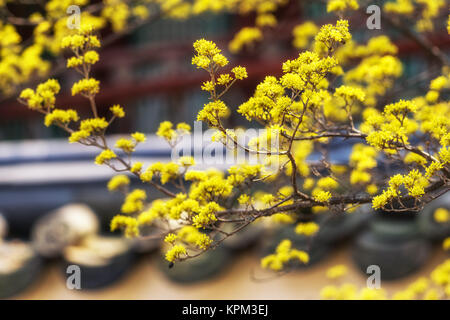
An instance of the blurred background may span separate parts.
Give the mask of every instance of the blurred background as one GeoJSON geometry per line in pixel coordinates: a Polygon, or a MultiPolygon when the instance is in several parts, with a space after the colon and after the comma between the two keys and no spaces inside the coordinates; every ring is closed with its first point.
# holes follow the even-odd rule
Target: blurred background
{"type": "MultiPolygon", "coordinates": [[[[190,299],[227,298],[258,299],[319,298],[320,289],[330,282],[325,276],[327,269],[336,264],[349,265],[349,279],[363,286],[367,278],[365,271],[368,265],[375,263],[385,266],[386,273],[383,288],[393,292],[420,276],[429,274],[445,257],[441,245],[442,239],[450,235],[450,226],[435,223],[434,216],[437,210],[450,208],[448,194],[423,210],[422,215],[410,214],[398,219],[375,218],[369,206],[362,208],[351,216],[332,218],[314,250],[315,254],[312,265],[276,278],[259,270],[259,258],[270,251],[283,235],[292,231],[286,229],[267,232],[257,225],[221,248],[204,255],[199,261],[169,268],[162,259],[156,240],[128,241],[114,237],[109,231],[109,221],[120,210],[121,196],[107,192],[106,183],[113,174],[109,168],[96,166],[93,162],[97,151],[78,145],[68,144],[66,134],[56,126],[44,127],[41,115],[19,104],[14,97],[0,97],[0,212],[4,222],[0,223],[0,239],[3,230],[9,245],[0,247],[0,297],[43,299],[71,298],[190,299]],[[82,265],[82,291],[66,288],[66,266],[71,264],[82,265]],[[32,252],[25,244],[31,243],[38,253],[32,252]]],[[[180,21],[162,18],[156,19],[109,43],[100,50],[101,60],[93,67],[93,76],[101,81],[101,90],[96,102],[102,115],[111,105],[119,103],[125,108],[127,116],[110,127],[109,138],[135,131],[148,132],[149,138],[134,155],[146,164],[169,160],[171,149],[153,134],[161,122],[167,120],[192,124],[208,97],[199,87],[208,76],[192,67],[193,42],[201,37],[214,41],[224,49],[239,29],[254,23],[254,14],[238,15],[221,13],[202,15],[180,21]]],[[[312,20],[318,25],[336,21],[334,15],[326,15],[326,2],[294,0],[279,8],[276,14],[280,24],[265,31],[263,41],[235,55],[226,54],[232,65],[246,66],[249,77],[234,86],[223,99],[232,108],[236,108],[252,94],[257,84],[267,75],[280,76],[282,62],[297,56],[299,51],[292,46],[292,28],[305,21],[312,20]]],[[[429,79],[440,72],[439,64],[415,42],[383,21],[381,30],[367,30],[366,25],[367,14],[358,10],[349,17],[351,31],[355,40],[364,42],[371,37],[387,33],[399,49],[398,55],[403,64],[403,75],[386,97],[387,101],[416,96],[428,91],[429,79]]],[[[65,71],[57,74],[63,89],[57,99],[57,105],[76,107],[81,117],[87,116],[90,110],[87,99],[71,96],[70,87],[78,78],[74,71],[65,71]]],[[[450,53],[450,38],[443,28],[427,34],[427,39],[445,52],[450,53]]],[[[334,145],[333,158],[338,162],[347,159],[352,142],[348,142],[334,145]]],[[[248,121],[234,112],[227,120],[228,127],[249,126],[248,121]]],[[[105,30],[100,37],[107,38],[111,31],[105,30]]],[[[297,243],[302,247],[306,240],[298,238],[297,243]]],[[[442,24],[446,21],[447,13],[442,16],[442,24]]]]}

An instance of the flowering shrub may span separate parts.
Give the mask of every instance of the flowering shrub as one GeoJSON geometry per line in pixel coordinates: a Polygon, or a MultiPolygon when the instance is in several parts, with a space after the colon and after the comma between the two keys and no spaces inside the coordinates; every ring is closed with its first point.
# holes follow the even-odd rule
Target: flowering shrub
{"type": "MultiPolygon", "coordinates": [[[[67,67],[76,70],[82,77],[72,86],[72,95],[80,95],[89,100],[92,113],[90,118],[81,119],[76,110],[56,108],[55,97],[61,89],[56,79],[51,79],[32,89],[22,90],[19,101],[45,116],[45,125],[56,125],[69,133],[69,143],[78,143],[100,149],[94,163],[108,166],[118,173],[108,184],[108,190],[123,192],[124,202],[120,212],[111,222],[111,230],[122,229],[127,237],[140,236],[141,226],[152,225],[162,230],[163,238],[167,246],[166,259],[172,263],[194,257],[221,244],[224,240],[258,220],[296,224],[295,233],[313,237],[321,226],[311,220],[324,209],[350,212],[363,203],[371,203],[373,208],[394,211],[420,210],[423,206],[450,189],[450,105],[441,94],[450,87],[450,68],[437,47],[432,50],[441,63],[441,75],[431,80],[427,95],[385,102],[395,82],[402,73],[402,64],[396,56],[397,48],[386,35],[374,37],[364,44],[352,39],[349,22],[342,18],[333,23],[317,26],[312,22],[306,22],[293,29],[294,46],[303,49],[296,58],[283,62],[281,77],[268,75],[256,87],[253,95],[239,106],[229,107],[222,98],[235,83],[249,77],[245,66],[233,66],[228,73],[223,71],[231,62],[214,42],[203,39],[194,42],[192,64],[201,72],[206,72],[210,78],[200,86],[209,96],[209,102],[204,105],[197,118],[215,130],[214,139],[225,143],[228,147],[258,156],[260,163],[232,165],[227,171],[191,169],[195,161],[191,156],[167,163],[154,163],[148,166],[134,161],[132,155],[138,145],[146,140],[144,133],[136,132],[110,146],[104,136],[112,122],[124,117],[127,112],[119,105],[112,105],[107,117],[99,117],[95,97],[101,89],[99,81],[90,76],[91,67],[99,60],[99,26],[109,21],[116,30],[124,29],[131,15],[141,17],[149,14],[141,7],[132,7],[128,1],[106,1],[100,18],[87,14],[79,30],[61,37],[56,24],[50,44],[56,53],[65,48],[73,54],[67,61],[67,67]],[[242,144],[235,133],[225,126],[224,119],[234,111],[248,120],[264,126],[266,131],[246,144],[242,144]],[[329,159],[328,146],[335,139],[356,140],[347,165],[332,163],[329,159]],[[376,168],[386,162],[394,162],[400,171],[393,176],[384,176],[376,168]],[[130,180],[125,171],[142,181],[142,188],[130,190],[130,180]],[[148,202],[148,194],[152,189],[160,191],[165,197],[148,202]],[[316,150],[322,154],[320,161],[312,162],[307,159],[316,150]],[[224,227],[228,224],[236,227],[231,231],[224,227]],[[269,141],[274,139],[278,141],[274,148],[269,141]],[[273,181],[282,186],[273,190],[273,181]],[[305,209],[312,209],[312,213],[305,213],[305,209]]],[[[276,24],[275,9],[287,1],[207,1],[155,0],[169,16],[180,18],[210,10],[257,11],[255,26],[242,29],[230,43],[229,51],[235,52],[263,37],[263,27],[276,24]]],[[[419,12],[418,31],[434,28],[432,20],[443,6],[443,1],[408,1],[387,2],[384,10],[395,18],[403,18],[419,12]]],[[[261,267],[279,271],[292,259],[308,264],[308,253],[294,248],[288,239],[280,243],[275,252],[262,260],[261,267]]],[[[157,134],[173,147],[192,129],[188,123],[161,122],[157,134]]],[[[360,6],[357,0],[329,0],[327,10],[341,15],[350,10],[358,10],[360,6]]],[[[322,296],[353,295],[354,289],[347,288],[325,288],[322,296]]],[[[55,5],[60,1],[50,1],[46,13],[53,18],[64,6],[55,5]]],[[[45,38],[47,29],[41,24],[50,23],[42,17],[33,17],[39,23],[40,37],[45,38]]],[[[344,272],[342,267],[329,272],[332,279],[344,272]]],[[[11,43],[20,42],[10,33],[11,43]]],[[[371,292],[362,292],[362,296],[370,296],[371,292]]],[[[80,5],[86,5],[87,1],[78,1],[80,5]]]]}
{"type": "Polygon", "coordinates": [[[429,277],[420,277],[410,284],[404,289],[396,292],[389,296],[385,290],[381,288],[372,288],[366,287],[358,289],[354,284],[343,281],[349,269],[344,265],[337,265],[332,267],[327,270],[326,276],[334,283],[323,288],[320,293],[323,299],[332,300],[384,300],[388,299],[397,300],[412,300],[416,299],[431,300],[446,299],[450,294],[450,285],[449,281],[450,273],[450,259],[447,259],[436,267],[431,273],[429,277]]]}

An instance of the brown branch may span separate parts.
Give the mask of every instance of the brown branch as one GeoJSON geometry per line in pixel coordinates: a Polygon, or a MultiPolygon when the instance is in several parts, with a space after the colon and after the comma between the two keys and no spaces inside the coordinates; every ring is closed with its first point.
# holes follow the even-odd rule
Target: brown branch
{"type": "MultiPolygon", "coordinates": [[[[283,212],[296,211],[303,208],[311,208],[315,206],[327,206],[347,204],[361,204],[370,203],[374,199],[370,196],[361,196],[354,195],[350,196],[339,196],[333,197],[326,202],[319,202],[312,200],[303,200],[297,201],[292,204],[281,206],[273,206],[269,208],[261,209],[233,209],[225,210],[215,213],[218,216],[238,214],[255,215],[257,220],[257,218],[270,216],[277,213],[283,212]]],[[[449,190],[447,185],[444,181],[440,180],[426,188],[426,194],[429,194],[443,187],[447,188],[446,192],[449,190]]],[[[398,198],[398,200],[403,202],[415,199],[414,197],[407,195],[398,198]]]]}

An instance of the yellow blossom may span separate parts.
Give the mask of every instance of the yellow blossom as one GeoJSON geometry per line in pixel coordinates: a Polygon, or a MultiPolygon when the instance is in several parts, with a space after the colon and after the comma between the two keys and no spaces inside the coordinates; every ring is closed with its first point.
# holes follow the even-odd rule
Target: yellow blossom
{"type": "Polygon", "coordinates": [[[95,79],[91,78],[87,79],[82,79],[75,83],[72,88],[72,95],[80,94],[87,95],[94,95],[98,93],[99,91],[99,81],[95,79]]]}
{"type": "Polygon", "coordinates": [[[131,214],[142,210],[144,206],[144,202],[143,201],[148,197],[143,189],[134,189],[134,190],[127,194],[127,195],[123,204],[121,208],[122,213],[131,214]]]}
{"type": "Polygon", "coordinates": [[[85,53],[83,57],[84,61],[84,63],[89,64],[94,64],[99,61],[99,56],[97,52],[92,50],[90,50],[85,53]]]}
{"type": "Polygon", "coordinates": [[[142,162],[137,162],[135,163],[131,166],[130,171],[133,173],[139,173],[142,169],[143,165],[142,162]]]}
{"type": "Polygon", "coordinates": [[[234,75],[236,79],[241,80],[242,80],[248,77],[248,75],[245,67],[237,66],[230,71],[234,74],[234,75]]]}
{"type": "Polygon", "coordinates": [[[443,208],[438,208],[434,213],[434,215],[433,216],[435,221],[439,223],[445,223],[450,221],[450,213],[447,209],[443,208]]]}
{"type": "Polygon", "coordinates": [[[329,191],[317,190],[314,192],[313,190],[313,196],[315,201],[322,202],[327,202],[331,197],[332,196],[330,192],[329,191]]]}
{"type": "Polygon", "coordinates": [[[295,229],[295,232],[298,234],[307,236],[311,236],[316,234],[319,230],[319,226],[317,223],[313,222],[307,222],[303,223],[298,223],[295,229]]]}
{"type": "Polygon", "coordinates": [[[79,117],[76,111],[72,109],[63,110],[59,109],[56,109],[49,113],[45,116],[45,118],[44,122],[47,127],[51,125],[52,124],[60,124],[65,125],[71,122],[72,121],[78,121],[79,117]]]}
{"type": "Polygon", "coordinates": [[[112,112],[115,117],[119,118],[123,118],[125,115],[125,113],[122,107],[121,106],[116,104],[111,107],[110,106],[110,111],[112,112]]]}
{"type": "Polygon", "coordinates": [[[170,141],[175,138],[176,134],[175,130],[173,130],[173,124],[169,121],[163,121],[165,122],[161,122],[156,134],[161,137],[165,138],[166,140],[170,141]]]}
{"type": "Polygon", "coordinates": [[[270,269],[274,271],[280,271],[289,261],[293,260],[297,260],[306,265],[309,261],[309,256],[306,252],[299,250],[291,248],[292,244],[291,241],[286,239],[280,242],[276,249],[274,254],[271,254],[265,257],[261,261],[261,267],[264,268],[270,269]]]}
{"type": "Polygon", "coordinates": [[[326,276],[331,279],[336,279],[341,277],[345,275],[348,271],[347,267],[346,266],[341,264],[342,265],[337,265],[328,269],[326,273],[326,276]]]}
{"type": "Polygon", "coordinates": [[[173,244],[177,239],[178,238],[176,234],[170,233],[164,238],[164,242],[170,243],[173,244]]]}
{"type": "Polygon", "coordinates": [[[356,10],[360,7],[359,6],[358,1],[356,0],[329,0],[327,6],[327,12],[340,11],[349,10],[347,9],[356,10]]]}
{"type": "Polygon", "coordinates": [[[107,150],[104,150],[96,157],[95,162],[98,165],[105,164],[103,163],[110,162],[108,161],[117,157],[115,153],[111,150],[109,149],[105,149],[107,150]]]}
{"type": "Polygon", "coordinates": [[[117,175],[110,179],[107,185],[108,190],[111,191],[115,191],[123,187],[123,186],[127,186],[130,184],[130,180],[128,176],[121,174],[122,175],[117,175]]]}
{"type": "Polygon", "coordinates": [[[262,39],[262,33],[260,29],[255,27],[244,27],[236,34],[229,44],[229,48],[230,52],[235,53],[239,52],[244,46],[251,45],[258,41],[262,39]]]}
{"type": "Polygon", "coordinates": [[[124,138],[121,138],[116,141],[115,147],[121,149],[125,152],[127,153],[131,153],[135,151],[135,142],[132,141],[124,138]]]}
{"type": "Polygon", "coordinates": [[[167,251],[165,257],[167,261],[172,262],[176,261],[178,259],[187,254],[186,248],[184,246],[180,245],[176,245],[167,251]]]}
{"type": "Polygon", "coordinates": [[[139,235],[139,231],[138,222],[136,218],[127,216],[120,215],[116,215],[111,221],[110,227],[111,231],[114,231],[120,228],[124,228],[126,237],[132,237],[137,236],[139,235]]]}

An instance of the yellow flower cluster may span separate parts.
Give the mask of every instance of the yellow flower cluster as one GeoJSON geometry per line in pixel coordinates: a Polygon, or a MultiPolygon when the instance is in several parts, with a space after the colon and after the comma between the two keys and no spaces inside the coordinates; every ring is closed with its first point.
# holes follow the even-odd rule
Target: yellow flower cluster
{"type": "Polygon", "coordinates": [[[72,57],[67,60],[67,68],[74,68],[84,64],[94,64],[99,61],[99,56],[97,52],[92,50],[86,52],[83,56],[77,57],[72,57]]]}
{"type": "Polygon", "coordinates": [[[292,248],[292,244],[291,241],[286,239],[286,240],[281,241],[279,245],[278,245],[274,254],[271,254],[265,257],[261,261],[261,267],[266,269],[270,269],[274,271],[281,271],[286,264],[292,260],[297,260],[306,265],[309,261],[309,256],[306,252],[292,248]]]}
{"type": "Polygon", "coordinates": [[[112,105],[114,106],[110,107],[110,110],[115,117],[119,118],[123,118],[125,115],[125,113],[123,109],[120,105],[112,105]]]}
{"type": "Polygon", "coordinates": [[[261,27],[272,27],[276,25],[277,24],[277,20],[275,16],[275,15],[269,13],[267,14],[260,14],[256,17],[255,22],[256,26],[261,27]]]}
{"type": "Polygon", "coordinates": [[[331,192],[318,189],[314,190],[313,189],[312,195],[315,201],[320,202],[326,202],[332,197],[331,192]]]}
{"type": "Polygon", "coordinates": [[[61,42],[61,48],[69,48],[75,51],[76,50],[83,49],[96,48],[100,47],[100,42],[96,35],[91,35],[92,29],[87,28],[82,30],[81,28],[80,33],[73,35],[64,37],[61,42]]]}
{"type": "Polygon", "coordinates": [[[143,164],[142,162],[136,162],[131,166],[130,170],[131,172],[136,174],[140,174],[141,170],[142,170],[143,164]]]}
{"type": "Polygon", "coordinates": [[[168,214],[168,210],[165,201],[160,199],[157,199],[151,203],[151,206],[147,209],[139,214],[137,218],[139,225],[151,225],[155,220],[163,218],[168,214]]]}
{"type": "Polygon", "coordinates": [[[192,57],[192,64],[196,65],[198,68],[202,68],[207,70],[210,69],[212,70],[216,67],[223,67],[228,64],[228,60],[221,52],[221,51],[214,42],[205,40],[206,39],[199,39],[194,44],[194,48],[196,52],[196,56],[192,57]]]}
{"type": "Polygon", "coordinates": [[[78,121],[79,119],[78,113],[75,110],[71,109],[63,110],[59,109],[55,109],[51,112],[46,114],[44,122],[45,126],[49,126],[53,124],[56,124],[65,125],[73,121],[78,121]]]}
{"type": "Polygon", "coordinates": [[[328,51],[332,51],[336,48],[338,44],[342,44],[351,39],[351,35],[348,29],[349,25],[347,20],[341,20],[336,21],[336,25],[329,24],[322,26],[318,34],[316,35],[315,39],[318,51],[322,46],[328,51]]]}
{"type": "Polygon", "coordinates": [[[431,280],[436,284],[442,286],[446,286],[446,290],[447,294],[449,293],[450,289],[448,288],[450,284],[450,259],[447,259],[441,264],[436,267],[432,272],[430,276],[431,276],[431,280]]]}
{"type": "Polygon", "coordinates": [[[387,2],[384,6],[384,11],[395,14],[400,15],[412,17],[416,20],[416,27],[419,32],[433,31],[433,19],[439,15],[441,9],[445,7],[446,1],[444,0],[397,0],[392,2],[387,2]]]}
{"type": "Polygon", "coordinates": [[[120,215],[115,215],[111,221],[110,227],[111,231],[115,231],[115,230],[123,228],[126,237],[134,237],[139,235],[139,228],[137,219],[133,217],[120,215]]]}
{"type": "Polygon", "coordinates": [[[447,21],[447,31],[449,35],[450,33],[450,14],[447,21]]]}
{"type": "Polygon", "coordinates": [[[184,157],[180,157],[180,159],[178,161],[179,164],[184,167],[189,167],[195,165],[195,159],[193,157],[189,156],[182,156],[184,157]]]}
{"type": "MultiPolygon", "coordinates": [[[[378,97],[384,95],[393,85],[393,79],[397,78],[401,75],[403,70],[401,61],[390,54],[384,54],[387,49],[396,50],[395,46],[391,46],[381,39],[374,44],[374,48],[370,48],[371,41],[364,51],[366,51],[368,56],[362,59],[360,63],[355,67],[347,71],[343,76],[343,83],[354,86],[361,86],[366,95],[364,102],[367,105],[373,107],[376,105],[378,97]]],[[[358,52],[351,47],[348,49],[354,53],[358,52]]],[[[339,61],[343,60],[338,54],[339,61]]]]}
{"type": "Polygon", "coordinates": [[[161,122],[156,134],[161,137],[165,138],[167,140],[172,141],[175,136],[175,130],[173,130],[173,124],[169,121],[165,121],[161,122]]]}
{"type": "Polygon", "coordinates": [[[82,79],[75,83],[72,87],[72,94],[73,96],[79,94],[81,94],[87,96],[91,96],[96,95],[99,91],[99,86],[100,82],[97,80],[93,78],[89,78],[85,79],[82,79]]]}
{"type": "Polygon", "coordinates": [[[227,178],[228,182],[232,185],[235,186],[243,183],[246,181],[251,180],[255,178],[258,178],[261,172],[262,167],[263,166],[258,164],[256,165],[243,164],[238,166],[233,166],[228,169],[229,176],[227,178]]]}
{"type": "MultiPolygon", "coordinates": [[[[283,72],[285,73],[280,80],[281,84],[288,89],[295,90],[308,89],[312,90],[320,85],[327,73],[332,72],[337,65],[338,67],[338,61],[333,57],[328,57],[322,58],[317,52],[306,51],[301,53],[297,59],[293,60],[288,60],[283,63],[283,72]]],[[[319,29],[323,32],[324,28],[319,29]]],[[[307,93],[311,95],[311,91],[307,93]]]]}
{"type": "Polygon", "coordinates": [[[196,228],[192,226],[185,226],[178,231],[177,236],[178,239],[189,244],[194,245],[200,249],[205,250],[213,243],[213,240],[207,235],[201,232],[196,228]]]}
{"type": "Polygon", "coordinates": [[[203,121],[207,123],[212,127],[217,127],[219,124],[221,118],[228,116],[230,112],[228,108],[224,102],[220,100],[216,100],[208,103],[204,105],[202,110],[200,110],[197,117],[197,121],[203,121]]]}
{"type": "Polygon", "coordinates": [[[20,97],[26,103],[30,109],[35,110],[49,110],[55,107],[55,96],[60,90],[60,86],[57,80],[53,79],[49,79],[44,83],[38,85],[35,91],[29,88],[25,89],[21,92],[20,97]]]}
{"type": "Polygon", "coordinates": [[[364,91],[359,88],[343,85],[336,89],[334,95],[340,97],[346,101],[346,104],[351,104],[356,101],[364,102],[365,95],[364,91]]]}
{"type": "Polygon", "coordinates": [[[327,270],[326,275],[328,278],[333,279],[341,278],[342,277],[348,273],[348,270],[346,266],[341,264],[332,267],[327,270]]]}
{"type": "Polygon", "coordinates": [[[313,222],[307,222],[303,223],[299,223],[296,225],[295,232],[298,234],[306,236],[312,236],[316,234],[319,230],[319,226],[317,223],[313,222]]]}
{"type": "Polygon", "coordinates": [[[116,141],[115,147],[120,149],[129,154],[135,151],[135,149],[138,143],[144,142],[146,139],[145,134],[138,132],[131,134],[132,139],[129,139],[121,138],[116,141]]]}
{"type": "MultiPolygon", "coordinates": [[[[221,174],[212,174],[208,175],[203,175],[204,180],[199,180],[194,182],[191,187],[190,193],[190,197],[194,199],[198,199],[200,201],[207,201],[212,200],[220,198],[226,198],[231,194],[233,187],[228,179],[224,179],[221,174]]],[[[186,180],[197,180],[197,178],[202,178],[196,173],[193,174],[188,172],[185,177],[186,180]]]]}
{"type": "Polygon", "coordinates": [[[97,165],[101,165],[105,163],[107,163],[112,159],[117,158],[117,155],[110,149],[105,149],[95,158],[95,162],[97,165]]]}
{"type": "Polygon", "coordinates": [[[194,216],[192,220],[193,224],[194,227],[199,228],[204,228],[217,220],[215,213],[221,210],[222,208],[215,202],[210,202],[203,206],[201,207],[198,214],[194,216]]]}
{"type": "Polygon", "coordinates": [[[368,184],[366,188],[366,192],[370,194],[371,195],[373,195],[377,193],[378,192],[378,188],[376,184],[368,184]]]}
{"type": "Polygon", "coordinates": [[[366,120],[362,127],[362,130],[368,133],[366,140],[369,144],[379,149],[387,149],[396,150],[404,144],[408,144],[408,135],[416,131],[419,125],[412,119],[408,118],[408,114],[416,112],[417,108],[416,104],[412,101],[399,100],[399,102],[391,104],[385,106],[383,114],[381,114],[373,110],[366,120]]]}
{"type": "Polygon", "coordinates": [[[305,49],[310,45],[311,39],[313,39],[319,30],[319,29],[313,22],[309,21],[305,22],[305,23],[298,25],[294,27],[292,32],[293,36],[293,46],[300,49],[305,49]]]}
{"type": "Polygon", "coordinates": [[[83,63],[83,59],[81,58],[76,57],[72,57],[67,60],[67,63],[66,67],[69,68],[75,68],[82,65],[83,63]]]}
{"type": "Polygon", "coordinates": [[[349,161],[350,165],[354,168],[351,173],[350,178],[351,184],[368,183],[371,179],[371,174],[367,171],[377,166],[376,158],[378,154],[375,148],[361,144],[355,144],[352,149],[349,161]]]}
{"type": "Polygon", "coordinates": [[[450,221],[450,213],[447,209],[443,208],[440,208],[436,209],[433,216],[435,221],[438,223],[446,223],[450,221]]]}
{"type": "Polygon", "coordinates": [[[130,180],[128,176],[122,174],[114,176],[110,179],[107,185],[108,190],[111,191],[115,191],[120,189],[121,188],[130,184],[130,180]]]}
{"type": "Polygon", "coordinates": [[[172,244],[174,244],[174,243],[177,239],[178,238],[176,234],[170,233],[169,234],[168,233],[164,239],[164,242],[172,244]]]}
{"type": "Polygon", "coordinates": [[[269,123],[273,120],[273,112],[277,105],[281,105],[284,110],[287,103],[285,103],[286,99],[281,100],[284,93],[284,90],[282,86],[276,78],[272,76],[267,76],[262,83],[258,84],[253,97],[239,106],[238,112],[244,116],[249,120],[257,119],[269,123]],[[280,100],[279,104],[276,103],[280,100]]]}
{"type": "Polygon", "coordinates": [[[320,178],[317,182],[317,187],[322,188],[320,189],[330,190],[338,188],[339,185],[337,181],[334,179],[330,177],[322,177],[324,178],[320,178]]]}
{"type": "MultiPolygon", "coordinates": [[[[18,85],[25,83],[34,75],[43,76],[47,73],[50,68],[51,64],[43,58],[44,46],[42,43],[35,42],[24,48],[21,35],[17,32],[16,27],[11,24],[0,22],[0,93],[8,96],[14,92],[18,85]]],[[[3,18],[3,21],[8,20],[3,18]]]]}
{"type": "Polygon", "coordinates": [[[398,0],[394,1],[388,2],[384,5],[384,9],[386,12],[404,15],[408,15],[413,13],[414,12],[414,8],[413,3],[411,0],[398,0]]]}
{"type": "Polygon", "coordinates": [[[356,10],[360,7],[357,0],[329,0],[327,6],[327,12],[339,11],[352,10],[356,10]]]}
{"type": "Polygon", "coordinates": [[[147,197],[146,192],[142,189],[134,189],[134,190],[127,194],[127,195],[123,204],[121,208],[121,212],[123,213],[130,214],[138,212],[143,210],[144,206],[144,201],[147,197]]]}
{"type": "Polygon", "coordinates": [[[248,75],[245,67],[239,66],[235,66],[231,71],[234,75],[236,79],[241,80],[242,80],[248,77],[248,75]]]}
{"type": "MultiPolygon", "coordinates": [[[[316,186],[312,191],[311,193],[315,201],[322,202],[326,202],[330,199],[332,195],[329,191],[336,189],[339,187],[339,183],[334,179],[331,177],[324,177],[322,178],[321,178],[317,181],[316,186]]],[[[305,189],[309,189],[312,188],[314,184],[314,180],[310,180],[306,179],[304,183],[307,188],[305,189]]]]}
{"type": "Polygon", "coordinates": [[[135,142],[131,140],[123,138],[121,138],[116,141],[115,147],[121,149],[126,153],[131,153],[135,151],[135,142]]]}
{"type": "MultiPolygon", "coordinates": [[[[352,300],[356,299],[358,295],[357,288],[353,284],[345,283],[338,287],[339,286],[331,285],[325,286],[320,292],[322,299],[331,300],[352,300]]],[[[367,295],[367,293],[364,294],[367,295]]]]}
{"type": "Polygon", "coordinates": [[[447,103],[440,103],[432,105],[421,105],[421,109],[415,114],[415,119],[422,122],[420,128],[424,133],[428,133],[435,139],[443,146],[448,146],[450,138],[450,119],[447,115],[450,111],[450,105],[447,103]]]}
{"type": "MultiPolygon", "coordinates": [[[[445,239],[444,240],[442,245],[444,250],[450,250],[450,237],[448,237],[445,239]]],[[[450,292],[450,289],[449,290],[450,292]]]]}
{"type": "Polygon", "coordinates": [[[181,219],[183,214],[184,218],[189,218],[196,214],[200,211],[200,207],[199,203],[195,200],[191,199],[187,199],[187,195],[183,193],[179,193],[175,197],[165,201],[160,199],[153,201],[150,207],[139,215],[139,222],[143,224],[151,224],[155,219],[160,218],[167,218],[175,220],[181,219]]]}
{"type": "Polygon", "coordinates": [[[184,256],[187,255],[187,251],[185,247],[181,245],[174,245],[173,247],[166,252],[165,259],[170,262],[174,262],[184,256]]]}
{"type": "MultiPolygon", "coordinates": [[[[106,0],[105,2],[106,4],[101,13],[104,18],[108,19],[111,24],[113,31],[117,32],[121,31],[126,27],[128,18],[130,17],[132,13],[127,2],[114,0],[106,0]]],[[[137,9],[137,13],[147,17],[148,11],[145,6],[134,7],[137,9]]]]}
{"type": "Polygon", "coordinates": [[[92,50],[91,50],[89,51],[88,51],[84,54],[83,59],[84,63],[89,64],[94,64],[99,61],[99,56],[97,52],[92,50]]]}
{"type": "Polygon", "coordinates": [[[426,95],[426,98],[427,102],[432,103],[436,103],[439,98],[440,94],[440,91],[450,86],[450,81],[444,76],[439,76],[431,81],[429,87],[430,89],[426,95]]]}
{"type": "Polygon", "coordinates": [[[244,27],[238,32],[230,42],[229,44],[229,48],[230,52],[235,53],[239,52],[240,51],[246,46],[254,45],[255,42],[261,40],[263,36],[261,31],[259,28],[255,27],[244,27]]]}
{"type": "MultiPolygon", "coordinates": [[[[449,276],[450,274],[450,260],[446,260],[433,271],[430,278],[424,277],[420,277],[409,285],[403,290],[397,291],[391,296],[392,300],[413,300],[417,299],[430,300],[435,300],[444,298],[450,296],[449,276]],[[437,286],[433,288],[433,284],[437,286]]],[[[320,293],[323,299],[344,300],[385,300],[389,298],[384,289],[377,289],[363,288],[358,291],[355,285],[349,283],[345,283],[340,286],[330,285],[323,288],[320,293]]],[[[338,265],[328,270],[326,275],[333,279],[340,277],[346,273],[346,267],[342,265],[338,265]]]]}
{"type": "Polygon", "coordinates": [[[416,153],[410,152],[408,152],[404,158],[404,162],[407,164],[416,163],[422,166],[425,166],[427,162],[427,160],[422,156],[416,153]]]}
{"type": "Polygon", "coordinates": [[[161,122],[159,127],[156,133],[159,136],[167,140],[170,145],[172,145],[176,142],[178,138],[189,133],[191,129],[191,128],[188,124],[181,122],[183,123],[178,123],[176,127],[176,131],[173,127],[173,124],[169,121],[165,121],[161,122]]]}
{"type": "Polygon", "coordinates": [[[252,200],[250,196],[246,194],[241,194],[238,199],[239,204],[244,205],[250,204],[252,200]]]}
{"type": "Polygon", "coordinates": [[[284,213],[278,213],[271,216],[271,221],[276,224],[291,224],[295,222],[295,218],[292,215],[284,213]]]}
{"type": "Polygon", "coordinates": [[[70,143],[78,142],[89,137],[89,136],[102,134],[108,126],[108,122],[103,118],[88,118],[90,119],[85,119],[81,121],[80,126],[78,131],[73,132],[69,138],[70,143]]]}
{"type": "Polygon", "coordinates": [[[425,192],[424,188],[428,185],[428,180],[417,170],[412,170],[406,175],[397,174],[390,178],[389,183],[389,188],[383,191],[383,193],[373,198],[372,204],[374,209],[378,209],[382,208],[391,200],[399,196],[401,192],[400,189],[401,185],[404,185],[409,195],[416,198],[423,196],[425,192]]]}
{"type": "Polygon", "coordinates": [[[144,172],[140,174],[140,179],[144,182],[148,182],[152,180],[154,176],[159,175],[162,185],[173,179],[178,177],[179,171],[179,165],[173,162],[171,162],[164,164],[160,162],[156,162],[148,167],[144,172]]]}
{"type": "Polygon", "coordinates": [[[388,36],[383,35],[370,38],[366,45],[358,45],[355,41],[351,40],[341,47],[337,50],[335,55],[341,64],[346,64],[352,60],[350,59],[365,58],[373,56],[381,57],[385,55],[394,55],[398,53],[398,49],[391,41],[388,36]]]}
{"type": "Polygon", "coordinates": [[[397,292],[393,295],[393,299],[396,300],[409,300],[416,299],[419,294],[421,294],[425,293],[430,286],[429,280],[425,277],[421,277],[415,281],[411,284],[404,290],[397,292]]]}
{"type": "MultiPolygon", "coordinates": [[[[306,160],[307,160],[308,156],[313,152],[314,146],[312,141],[299,141],[294,144],[293,148],[293,152],[294,158],[297,164],[297,172],[303,177],[307,177],[310,173],[310,169],[306,160]]],[[[293,172],[292,171],[291,163],[290,162],[285,173],[289,175],[293,172]]]]}

